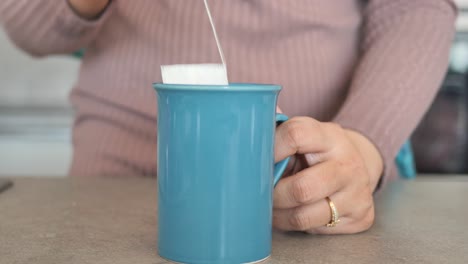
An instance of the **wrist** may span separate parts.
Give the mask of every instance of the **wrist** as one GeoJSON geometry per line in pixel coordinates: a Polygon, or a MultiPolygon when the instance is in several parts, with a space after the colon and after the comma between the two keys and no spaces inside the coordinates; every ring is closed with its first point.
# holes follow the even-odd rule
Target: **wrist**
{"type": "Polygon", "coordinates": [[[377,148],[368,138],[361,134],[355,131],[345,129],[346,133],[353,144],[358,150],[364,160],[365,165],[370,177],[370,183],[372,190],[375,190],[379,181],[383,174],[384,166],[383,158],[377,148]]]}
{"type": "Polygon", "coordinates": [[[104,11],[110,2],[112,0],[67,0],[68,3],[73,10],[82,18],[90,20],[95,19],[101,15],[104,11]]]}

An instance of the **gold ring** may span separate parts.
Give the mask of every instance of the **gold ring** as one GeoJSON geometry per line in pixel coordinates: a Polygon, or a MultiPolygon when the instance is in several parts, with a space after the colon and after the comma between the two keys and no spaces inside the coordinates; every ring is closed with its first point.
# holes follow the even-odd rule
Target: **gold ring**
{"type": "Polygon", "coordinates": [[[329,197],[327,197],[325,198],[329,205],[331,213],[331,219],[329,223],[325,225],[327,226],[325,227],[334,227],[340,222],[339,215],[338,211],[335,205],[331,200],[329,197]]]}

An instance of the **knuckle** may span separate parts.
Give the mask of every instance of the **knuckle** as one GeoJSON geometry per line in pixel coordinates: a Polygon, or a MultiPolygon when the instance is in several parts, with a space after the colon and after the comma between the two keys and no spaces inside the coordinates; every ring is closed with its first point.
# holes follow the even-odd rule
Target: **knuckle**
{"type": "Polygon", "coordinates": [[[333,138],[333,142],[332,142],[335,146],[339,146],[340,151],[337,151],[343,155],[344,153],[345,157],[347,153],[353,153],[355,149],[354,147],[349,140],[349,138],[347,134],[346,135],[346,131],[340,124],[336,123],[329,122],[324,124],[324,129],[323,129],[328,135],[328,137],[333,138]]]}
{"type": "Polygon", "coordinates": [[[333,131],[337,133],[341,133],[343,130],[342,126],[340,124],[332,122],[326,122],[325,124],[329,130],[333,131]]]}
{"type": "Polygon", "coordinates": [[[368,217],[369,212],[373,211],[373,204],[372,200],[368,199],[364,199],[360,204],[359,208],[360,214],[360,216],[364,218],[368,217]]]}
{"type": "Polygon", "coordinates": [[[309,130],[316,134],[320,134],[318,135],[322,138],[326,138],[325,136],[325,132],[323,127],[324,125],[323,123],[317,120],[312,118],[308,118],[306,123],[309,130]]]}
{"type": "Polygon", "coordinates": [[[372,227],[373,224],[375,219],[375,214],[373,206],[368,212],[366,216],[361,220],[363,230],[367,230],[372,227]]]}
{"type": "Polygon", "coordinates": [[[304,137],[304,133],[302,123],[299,118],[294,118],[284,124],[287,126],[285,127],[286,131],[286,136],[287,136],[286,140],[288,143],[292,148],[296,148],[299,146],[299,142],[301,142],[303,137],[304,137]]]}
{"type": "Polygon", "coordinates": [[[311,221],[307,214],[306,214],[302,208],[299,207],[294,209],[289,219],[289,222],[292,228],[295,230],[303,231],[309,229],[311,221]]]}
{"type": "Polygon", "coordinates": [[[344,136],[344,129],[337,123],[329,122],[327,122],[323,124],[324,128],[327,132],[328,133],[335,136],[335,138],[342,138],[340,137],[344,136]]]}
{"type": "Polygon", "coordinates": [[[306,122],[307,122],[307,124],[313,128],[317,129],[321,127],[323,123],[315,119],[308,117],[303,117],[302,120],[306,122]]]}
{"type": "Polygon", "coordinates": [[[308,182],[303,179],[305,178],[300,178],[292,183],[292,196],[296,203],[303,204],[309,202],[313,197],[312,198],[313,192],[312,187],[308,182]]]}
{"type": "Polygon", "coordinates": [[[374,204],[371,192],[368,187],[363,189],[361,187],[360,189],[356,189],[355,192],[354,197],[356,197],[355,202],[356,205],[353,213],[354,217],[358,219],[362,219],[366,218],[370,211],[373,211],[374,204]]]}

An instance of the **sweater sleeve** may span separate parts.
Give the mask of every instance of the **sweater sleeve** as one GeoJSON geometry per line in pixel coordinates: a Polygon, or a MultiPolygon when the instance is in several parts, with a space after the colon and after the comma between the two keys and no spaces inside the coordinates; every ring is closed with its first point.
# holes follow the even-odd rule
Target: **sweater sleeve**
{"type": "Polygon", "coordinates": [[[57,54],[70,53],[86,47],[96,37],[112,10],[113,0],[109,5],[101,16],[94,20],[87,20],[77,15],[69,5],[67,0],[0,0],[0,20],[5,30],[13,42],[20,48],[34,56],[42,56],[50,54],[57,54]]]}
{"type": "Polygon", "coordinates": [[[445,75],[448,63],[448,56],[455,29],[454,24],[457,12],[457,8],[453,1],[445,0],[370,0],[364,10],[363,40],[361,48],[361,58],[355,70],[350,89],[343,105],[334,120],[342,126],[359,132],[368,138],[377,147],[384,161],[384,173],[381,179],[380,186],[386,182],[390,176],[395,176],[394,167],[395,157],[399,149],[415,128],[432,101],[445,75]]]}

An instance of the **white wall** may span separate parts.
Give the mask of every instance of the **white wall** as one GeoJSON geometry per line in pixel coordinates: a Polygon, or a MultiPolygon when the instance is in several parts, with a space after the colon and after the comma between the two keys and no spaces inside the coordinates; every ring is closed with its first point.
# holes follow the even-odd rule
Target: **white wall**
{"type": "Polygon", "coordinates": [[[71,155],[70,136],[70,129],[72,121],[72,112],[68,102],[68,94],[75,81],[80,62],[73,58],[65,56],[52,57],[38,60],[30,57],[18,49],[9,41],[4,33],[0,28],[0,177],[17,175],[24,176],[61,176],[65,175],[69,165],[71,155]]]}
{"type": "Polygon", "coordinates": [[[79,66],[78,60],[65,56],[58,56],[41,59],[33,59],[25,53],[17,49],[8,39],[5,33],[0,29],[0,106],[34,105],[67,107],[68,103],[67,96],[76,78],[76,74],[79,66]]]}

